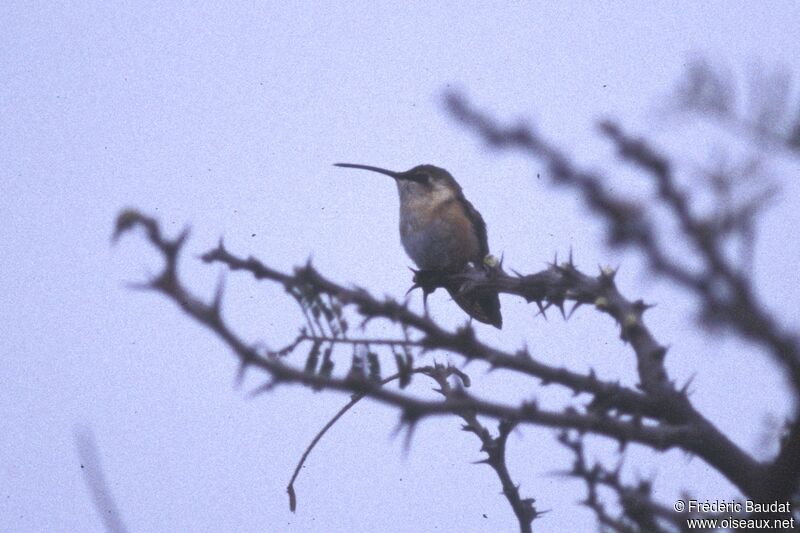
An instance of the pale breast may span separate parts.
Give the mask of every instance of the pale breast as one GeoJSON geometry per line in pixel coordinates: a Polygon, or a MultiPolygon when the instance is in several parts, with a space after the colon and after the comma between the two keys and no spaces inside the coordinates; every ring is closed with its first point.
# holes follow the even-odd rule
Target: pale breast
{"type": "Polygon", "coordinates": [[[427,270],[443,270],[456,271],[461,269],[470,261],[480,261],[479,242],[470,222],[465,213],[463,207],[457,199],[452,197],[437,202],[435,198],[407,202],[401,206],[400,219],[400,231],[402,243],[407,253],[419,268],[427,270]]]}

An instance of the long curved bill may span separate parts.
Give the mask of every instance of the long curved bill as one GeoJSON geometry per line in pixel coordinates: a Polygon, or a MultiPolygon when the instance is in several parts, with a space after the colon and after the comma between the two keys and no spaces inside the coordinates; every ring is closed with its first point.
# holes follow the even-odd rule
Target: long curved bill
{"type": "Polygon", "coordinates": [[[397,179],[401,178],[400,173],[377,167],[365,165],[358,164],[342,163],[335,163],[334,166],[346,168],[350,168],[361,169],[379,173],[389,176],[393,178],[397,179]]]}

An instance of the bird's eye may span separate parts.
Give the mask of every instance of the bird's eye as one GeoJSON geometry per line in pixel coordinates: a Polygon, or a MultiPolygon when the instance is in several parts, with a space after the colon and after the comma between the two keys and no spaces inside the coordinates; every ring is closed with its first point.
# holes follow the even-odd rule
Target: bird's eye
{"type": "Polygon", "coordinates": [[[426,184],[430,183],[430,176],[426,173],[418,173],[416,174],[415,175],[415,181],[419,182],[420,183],[426,184]]]}

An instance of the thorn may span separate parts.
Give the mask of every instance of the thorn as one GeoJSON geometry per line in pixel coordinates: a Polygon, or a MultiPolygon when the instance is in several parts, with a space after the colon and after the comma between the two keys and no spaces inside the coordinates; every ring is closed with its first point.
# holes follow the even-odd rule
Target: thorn
{"type": "Polygon", "coordinates": [[[121,211],[117,217],[115,227],[111,237],[111,243],[113,247],[116,243],[123,234],[129,231],[138,223],[143,223],[143,217],[136,209],[126,209],[121,211]]]}
{"type": "Polygon", "coordinates": [[[221,255],[226,254],[227,252],[224,245],[224,240],[222,236],[220,236],[216,248],[199,255],[199,257],[203,262],[207,263],[211,263],[213,260],[221,255]]]}
{"type": "Polygon", "coordinates": [[[219,276],[211,306],[212,309],[218,317],[221,313],[221,308],[225,285],[225,271],[222,271],[219,276]]]}
{"type": "Polygon", "coordinates": [[[583,302],[577,301],[575,301],[573,305],[566,318],[568,320],[572,317],[575,311],[582,305],[583,305],[583,302]]]}
{"type": "Polygon", "coordinates": [[[271,391],[275,387],[276,383],[274,380],[272,380],[258,387],[246,395],[247,400],[253,399],[260,395],[271,391]]]}
{"type": "Polygon", "coordinates": [[[152,280],[147,282],[128,282],[124,283],[125,287],[131,290],[140,291],[148,291],[157,290],[152,280]]]}
{"type": "Polygon", "coordinates": [[[551,477],[549,476],[556,477],[569,477],[573,476],[573,472],[570,470],[554,470],[544,473],[545,476],[551,477]]]}
{"type": "Polygon", "coordinates": [[[642,301],[644,300],[639,299],[634,302],[633,305],[634,310],[640,315],[641,315],[646,311],[656,306],[656,304],[647,304],[642,301]]]}
{"type": "MultiPolygon", "coordinates": [[[[542,304],[541,300],[536,300],[536,304],[539,309],[539,313],[536,314],[535,317],[542,316],[547,320],[547,316],[545,311],[546,307],[542,305],[542,304]]],[[[547,308],[550,304],[548,303],[547,308]]]]}
{"type": "Polygon", "coordinates": [[[392,437],[396,436],[407,426],[407,430],[405,436],[403,446],[403,455],[407,457],[411,447],[411,443],[416,426],[419,421],[419,417],[415,415],[410,414],[410,412],[406,410],[402,414],[398,423],[392,433],[392,437]]]}
{"type": "Polygon", "coordinates": [[[696,376],[696,372],[690,376],[690,377],[680,391],[684,396],[688,396],[689,388],[696,376]]]}
{"type": "Polygon", "coordinates": [[[600,266],[600,270],[601,274],[600,275],[601,281],[608,285],[612,284],[616,275],[617,270],[609,266],[604,267],[600,266]]]}
{"type": "Polygon", "coordinates": [[[249,361],[246,359],[241,359],[239,364],[235,378],[234,383],[235,388],[237,389],[241,388],[245,378],[247,369],[249,365],[249,361]]]}
{"type": "Polygon", "coordinates": [[[405,438],[403,444],[403,454],[406,458],[410,451],[414,432],[416,428],[416,422],[414,422],[409,424],[408,430],[406,432],[405,438]]]}
{"type": "Polygon", "coordinates": [[[408,297],[409,294],[416,289],[422,289],[422,286],[416,283],[414,283],[406,292],[404,295],[404,297],[408,297]]]}
{"type": "Polygon", "coordinates": [[[567,321],[567,317],[565,313],[564,306],[564,301],[561,299],[555,302],[556,306],[559,310],[562,316],[563,320],[567,321]]]}
{"type": "Polygon", "coordinates": [[[173,249],[177,250],[181,248],[189,236],[191,229],[187,225],[181,232],[178,236],[171,244],[173,249]]]}

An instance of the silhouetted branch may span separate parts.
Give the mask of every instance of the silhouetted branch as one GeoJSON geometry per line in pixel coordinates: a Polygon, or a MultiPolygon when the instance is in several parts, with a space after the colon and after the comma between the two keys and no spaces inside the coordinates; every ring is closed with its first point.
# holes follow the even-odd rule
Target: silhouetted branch
{"type": "Polygon", "coordinates": [[[678,84],[674,92],[677,111],[692,113],[712,119],[763,144],[800,154],[800,102],[791,100],[791,77],[789,71],[779,67],[770,72],[762,68],[749,81],[747,95],[737,89],[737,85],[733,75],[723,67],[713,65],[702,59],[691,61],[683,77],[678,84]]]}
{"type": "Polygon", "coordinates": [[[387,389],[368,379],[356,357],[348,377],[337,378],[326,372],[313,373],[322,339],[314,339],[305,370],[291,367],[274,355],[262,355],[231,332],[221,315],[221,290],[210,304],[205,304],[189,293],[178,280],[176,273],[177,255],[187,233],[172,241],[163,238],[154,220],[134,212],[121,214],[118,233],[138,224],[144,226],[151,241],[161,251],[166,261],[164,271],[142,287],[159,291],[178,303],[187,313],[217,333],[235,352],[243,365],[258,368],[266,372],[270,378],[264,390],[286,383],[299,383],[317,389],[329,389],[359,393],[400,408],[403,420],[414,421],[436,414],[459,413],[469,410],[498,419],[599,434],[616,439],[621,443],[638,442],[660,450],[679,447],[698,455],[717,468],[747,494],[759,492],[763,467],[724,436],[692,407],[684,391],[676,390],[663,371],[664,350],[655,341],[642,320],[645,304],[626,300],[615,287],[612,271],[603,271],[597,278],[583,275],[570,262],[551,267],[540,274],[512,277],[498,271],[483,280],[466,273],[466,290],[491,290],[544,298],[547,304],[562,306],[564,300],[592,302],[596,308],[614,318],[620,324],[622,339],[631,343],[637,355],[644,394],[601,381],[592,374],[584,376],[538,363],[526,352],[510,354],[481,343],[469,327],[453,332],[442,329],[428,317],[416,314],[406,306],[390,299],[378,300],[362,289],[344,287],[325,278],[308,264],[290,275],[271,269],[253,258],[238,259],[220,246],[202,256],[203,261],[222,261],[232,270],[246,270],[256,278],[280,283],[287,291],[304,293],[306,299],[304,305],[314,310],[321,295],[326,295],[344,307],[354,307],[366,320],[383,319],[420,333],[423,350],[444,349],[469,359],[480,359],[496,367],[521,372],[594,395],[593,401],[581,412],[571,407],[561,412],[544,411],[531,400],[515,407],[464,394],[439,401],[428,401],[387,389]]]}
{"type": "MultiPolygon", "coordinates": [[[[510,420],[503,420],[499,423],[497,436],[493,437],[489,431],[478,419],[474,411],[465,410],[457,414],[464,420],[463,430],[475,434],[480,440],[482,444],[481,451],[485,452],[488,456],[478,464],[488,464],[496,473],[501,483],[504,495],[513,509],[518,521],[521,533],[530,533],[533,520],[542,513],[538,512],[534,506],[535,499],[530,498],[523,498],[519,492],[519,486],[513,482],[506,464],[506,447],[508,436],[517,423],[510,420]]],[[[446,398],[454,398],[463,394],[463,389],[450,383],[446,367],[437,367],[438,372],[432,373],[431,377],[437,380],[439,387],[438,391],[446,398]]],[[[470,385],[462,379],[462,383],[466,386],[470,385]]]]}
{"type": "MultiPolygon", "coordinates": [[[[510,353],[488,346],[476,338],[472,329],[468,327],[454,332],[446,331],[429,318],[414,313],[405,306],[392,301],[377,301],[361,288],[351,289],[340,286],[323,278],[310,266],[302,267],[292,276],[271,269],[253,257],[243,260],[229,253],[220,243],[218,247],[202,255],[203,262],[222,262],[232,271],[245,270],[258,279],[270,280],[292,288],[293,284],[311,284],[313,290],[333,295],[344,304],[354,305],[366,319],[384,318],[415,330],[424,336],[411,342],[405,339],[360,339],[336,338],[307,334],[309,340],[363,345],[378,344],[418,346],[427,350],[440,349],[456,351],[468,359],[484,360],[494,368],[517,371],[540,379],[544,383],[558,383],[578,393],[583,392],[593,394],[604,404],[627,413],[669,420],[675,415],[675,409],[667,409],[643,394],[615,383],[603,382],[592,374],[584,375],[543,364],[535,360],[527,349],[510,353]]],[[[513,277],[497,271],[489,278],[479,270],[457,275],[465,290],[489,290],[522,296],[528,300],[562,307],[567,298],[577,304],[590,303],[617,319],[619,324],[627,324],[627,332],[633,334],[644,358],[650,349],[657,359],[665,349],[658,347],[641,321],[635,322],[648,307],[641,302],[627,302],[616,290],[613,283],[614,271],[606,270],[595,278],[579,273],[570,262],[560,266],[554,265],[542,273],[521,277],[513,277]]],[[[440,287],[447,282],[443,278],[440,287]]]]}
{"type": "Polygon", "coordinates": [[[583,479],[587,487],[587,496],[583,503],[594,511],[599,522],[618,532],[630,532],[641,531],[652,532],[671,531],[682,526],[685,521],[685,517],[653,501],[651,497],[651,487],[649,482],[641,481],[635,486],[628,486],[621,481],[621,463],[611,472],[597,462],[590,467],[585,456],[582,436],[571,435],[567,432],[562,432],[559,436],[559,441],[576,455],[572,469],[566,473],[572,477],[583,479]],[[621,510],[620,516],[616,517],[609,515],[599,495],[599,489],[602,486],[609,488],[616,494],[621,510]]]}
{"type": "Polygon", "coordinates": [[[93,500],[96,509],[108,533],[124,533],[128,531],[125,526],[102,469],[100,456],[93,433],[88,428],[81,428],[75,432],[75,439],[81,464],[79,465],[83,471],[85,480],[93,500]]]}
{"type": "MultiPolygon", "coordinates": [[[[723,252],[723,234],[714,230],[719,228],[697,218],[690,209],[688,193],[679,189],[672,174],[671,166],[663,155],[657,153],[643,141],[634,139],[623,133],[620,127],[610,122],[604,122],[601,126],[602,131],[617,144],[620,156],[634,164],[654,177],[658,185],[659,197],[671,211],[679,223],[684,236],[693,243],[704,264],[703,283],[689,286],[703,302],[705,316],[716,323],[725,323],[746,337],[765,345],[778,363],[785,367],[794,382],[796,391],[800,393],[800,356],[797,338],[781,330],[777,323],[756,299],[749,278],[733,265],[723,252]]],[[[761,203],[749,204],[748,211],[760,209],[761,203]]],[[[772,194],[767,192],[766,199],[772,194]]]]}
{"type": "MultiPolygon", "coordinates": [[[[694,246],[702,268],[692,267],[692,260],[682,260],[669,254],[660,228],[636,200],[613,194],[603,184],[606,180],[599,174],[581,170],[565,155],[525,124],[503,126],[490,116],[475,109],[460,95],[451,92],[445,96],[446,106],[456,119],[477,133],[492,147],[514,149],[545,163],[554,184],[571,187],[579,191],[589,209],[605,221],[611,246],[629,246],[643,253],[651,270],[698,296],[705,322],[726,327],[763,346],[769,355],[785,369],[794,390],[795,405],[800,394],[800,342],[796,333],[784,330],[756,297],[749,278],[726,257],[723,247],[728,223],[720,225],[700,218],[692,212],[687,191],[680,190],[673,177],[670,163],[644,142],[630,137],[617,125],[608,121],[601,124],[602,131],[616,144],[621,156],[655,178],[659,199],[677,222],[683,234],[694,246]]],[[[800,477],[800,423],[797,417],[778,458],[770,464],[749,469],[750,482],[737,485],[750,497],[785,500],[797,491],[800,477]]],[[[730,104],[724,92],[725,81],[710,77],[697,85],[697,98],[709,98],[703,105],[719,113],[729,112],[730,104]]],[[[775,193],[767,188],[737,212],[731,212],[732,219],[742,219],[742,233],[747,238],[754,214],[775,193]]],[[[716,465],[722,473],[737,469],[734,464],[716,465]]],[[[716,448],[706,441],[704,448],[716,448]]],[[[727,440],[719,434],[716,442],[727,440]]],[[[714,453],[729,453],[718,449],[714,453]]]]}
{"type": "MultiPolygon", "coordinates": [[[[526,402],[516,407],[467,396],[441,401],[427,401],[383,388],[378,384],[365,379],[328,377],[292,367],[274,357],[264,356],[233,333],[222,318],[220,293],[210,304],[204,303],[185,289],[178,279],[176,269],[178,252],[188,232],[184,232],[175,240],[163,240],[155,220],[127,211],[122,218],[136,216],[146,228],[152,243],[163,252],[166,263],[163,272],[138,288],[160,292],[174,301],[188,314],[213,331],[231,348],[243,364],[265,371],[270,378],[270,387],[288,383],[297,383],[316,388],[362,393],[388,404],[400,407],[405,417],[413,421],[428,416],[457,412],[464,409],[473,409],[477,413],[499,419],[510,419],[553,427],[565,427],[603,434],[619,440],[647,443],[659,449],[665,449],[691,437],[691,429],[677,425],[649,426],[590,413],[582,414],[572,411],[562,413],[540,410],[534,402],[526,402]]],[[[379,317],[416,327],[430,335],[438,329],[430,319],[412,312],[407,307],[392,300],[376,300],[362,289],[349,289],[331,282],[320,275],[309,265],[297,271],[296,278],[272,270],[275,280],[291,286],[295,283],[310,283],[318,290],[324,290],[347,305],[356,305],[361,313],[373,319],[379,317]]],[[[471,329],[455,333],[438,330],[442,336],[430,348],[455,345],[454,339],[472,339],[471,329]]],[[[467,350],[475,350],[476,341],[466,343],[467,350]]],[[[259,264],[252,258],[247,261],[252,265],[259,264]]],[[[466,357],[479,355],[467,351],[466,357]]]]}
{"type": "MultiPolygon", "coordinates": [[[[132,210],[119,215],[113,239],[139,226],[164,259],[163,271],[136,287],[161,293],[222,339],[240,361],[240,380],[248,369],[258,370],[266,379],[252,394],[260,394],[284,384],[351,393],[351,399],[318,433],[303,454],[289,484],[290,508],[295,509],[294,483],[307,456],[330,427],[360,399],[368,397],[398,409],[401,428],[413,429],[422,418],[438,415],[459,415],[466,429],[477,436],[498,479],[523,532],[531,530],[531,522],[540,515],[530,498],[522,498],[505,462],[507,438],[512,428],[531,425],[560,429],[560,442],[576,455],[569,475],[583,480],[588,488],[585,504],[593,510],[601,526],[617,531],[670,531],[684,528],[685,518],[653,500],[649,482],[624,483],[619,469],[609,470],[599,463],[590,465],[584,454],[584,434],[593,434],[618,441],[622,452],[631,441],[658,451],[677,448],[701,458],[729,480],[749,499],[765,502],[797,499],[800,480],[800,422],[797,416],[788,424],[777,458],[761,463],[736,445],[694,407],[687,394],[688,383],[680,388],[669,376],[665,362],[667,351],[648,327],[643,316],[651,305],[625,297],[616,285],[614,269],[602,268],[594,277],[578,270],[571,257],[532,274],[508,274],[501,265],[470,268],[458,273],[415,272],[414,286],[427,294],[441,288],[460,287],[460,293],[513,294],[535,305],[542,314],[555,307],[566,320],[583,305],[610,317],[635,356],[638,382],[634,387],[543,363],[527,349],[505,351],[479,340],[470,324],[452,331],[390,297],[379,298],[364,289],[331,281],[309,264],[284,273],[252,257],[240,258],[220,244],[200,257],[206,263],[214,263],[281,287],[299,307],[302,323],[292,341],[275,350],[247,342],[235,334],[222,316],[223,282],[210,302],[199,299],[179,280],[177,263],[189,231],[172,240],[164,236],[156,220],[132,210]],[[516,404],[498,402],[466,392],[467,378],[456,366],[414,366],[415,357],[438,351],[466,362],[481,361],[490,367],[537,380],[543,391],[554,385],[574,392],[574,398],[561,410],[541,410],[532,396],[516,404]],[[419,373],[435,380],[442,398],[433,400],[411,394],[405,387],[419,373]],[[389,335],[368,335],[366,326],[376,320],[389,327],[389,335]],[[615,494],[617,513],[609,511],[599,491],[615,494]],[[497,436],[490,432],[478,416],[499,421],[497,436]],[[380,376],[388,358],[397,368],[387,379],[380,376]],[[335,369],[344,352],[351,354],[348,369],[335,369]],[[292,360],[303,355],[304,365],[292,360]],[[398,380],[399,389],[387,385],[398,380]]],[[[734,196],[735,179],[730,168],[706,173],[707,185],[718,201],[709,212],[699,212],[691,189],[682,185],[670,160],[644,140],[633,137],[614,121],[601,122],[600,129],[617,150],[621,159],[651,178],[656,197],[648,202],[609,187],[602,173],[584,170],[527,124],[506,126],[471,106],[461,95],[450,93],[445,100],[450,113],[494,147],[513,149],[544,163],[554,184],[576,190],[589,211],[604,222],[609,245],[640,251],[651,271],[696,297],[703,324],[724,327],[759,345],[787,373],[796,407],[800,402],[800,340],[758,298],[746,262],[732,257],[735,244],[744,258],[750,253],[758,215],[777,191],[766,184],[743,198],[734,196]],[[691,245],[678,253],[669,245],[676,240],[650,206],[657,203],[675,225],[680,241],[691,245]]],[[[700,65],[692,68],[680,93],[683,109],[703,112],[795,151],[800,145],[800,122],[777,124],[787,112],[788,79],[776,77],[763,87],[767,104],[752,107],[750,122],[742,120],[731,78],[700,65]]],[[[756,174],[757,162],[739,170],[742,175],[756,174]]]]}
{"type": "Polygon", "coordinates": [[[697,246],[704,270],[695,274],[691,268],[669,258],[655,225],[636,203],[605,191],[601,184],[604,180],[598,175],[578,169],[560,152],[548,144],[531,129],[523,125],[504,127],[485,114],[473,109],[460,95],[448,94],[446,100],[448,107],[455,117],[476,131],[492,146],[514,148],[542,160],[548,165],[555,183],[578,188],[591,209],[606,220],[611,244],[628,245],[643,251],[654,272],[663,275],[699,296],[707,319],[729,327],[746,337],[765,346],[776,360],[787,369],[797,393],[800,392],[800,352],[797,336],[782,330],[753,293],[749,280],[738,273],[722,253],[718,236],[711,228],[694,217],[690,211],[686,193],[679,190],[673,180],[669,163],[643,142],[629,138],[613,123],[605,122],[600,127],[617,144],[621,155],[656,177],[660,197],[680,224],[683,232],[697,246]]]}

